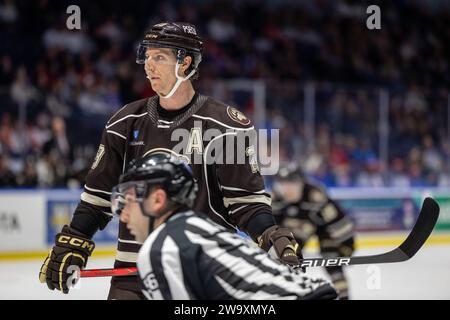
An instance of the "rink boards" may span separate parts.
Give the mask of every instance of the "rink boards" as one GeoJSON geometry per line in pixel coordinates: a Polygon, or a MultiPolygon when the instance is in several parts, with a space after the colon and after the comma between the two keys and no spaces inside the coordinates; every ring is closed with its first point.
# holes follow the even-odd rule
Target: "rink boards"
{"type": "MultiPolygon", "coordinates": [[[[337,200],[355,224],[355,229],[358,233],[358,245],[362,247],[389,246],[401,241],[403,233],[410,230],[415,221],[423,199],[427,196],[432,196],[439,202],[441,209],[440,217],[433,236],[428,243],[450,243],[450,238],[446,231],[450,231],[450,191],[443,189],[404,189],[382,188],[377,189],[369,188],[337,188],[328,190],[333,198],[337,200]]],[[[53,243],[56,233],[60,231],[63,225],[69,223],[74,210],[78,204],[81,190],[1,190],[0,195],[0,259],[40,256],[53,243]]],[[[97,254],[111,254],[117,239],[118,218],[116,216],[103,231],[96,234],[94,238],[98,248],[97,254]]],[[[310,246],[315,246],[313,241],[310,246]]]]}

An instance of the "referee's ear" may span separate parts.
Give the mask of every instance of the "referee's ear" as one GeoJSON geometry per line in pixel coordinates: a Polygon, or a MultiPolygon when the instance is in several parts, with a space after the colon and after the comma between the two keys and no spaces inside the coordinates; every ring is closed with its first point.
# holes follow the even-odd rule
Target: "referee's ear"
{"type": "Polygon", "coordinates": [[[168,199],[167,194],[162,188],[157,188],[153,193],[153,201],[151,201],[152,206],[151,210],[154,212],[159,213],[163,213],[162,210],[166,207],[168,199]]]}

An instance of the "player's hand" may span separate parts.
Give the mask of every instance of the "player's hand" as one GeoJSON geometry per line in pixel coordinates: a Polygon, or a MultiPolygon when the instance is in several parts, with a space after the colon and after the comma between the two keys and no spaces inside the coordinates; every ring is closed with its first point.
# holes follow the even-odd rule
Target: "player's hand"
{"type": "Polygon", "coordinates": [[[276,256],[284,263],[292,267],[299,267],[300,263],[299,259],[303,259],[302,258],[301,250],[299,245],[295,239],[292,233],[288,228],[283,228],[275,225],[265,230],[262,235],[258,239],[258,243],[261,248],[266,251],[270,253],[270,251],[275,251],[276,256]]]}
{"type": "Polygon", "coordinates": [[[78,280],[70,277],[74,275],[74,271],[83,269],[86,265],[88,257],[90,256],[95,247],[95,243],[81,233],[65,225],[61,232],[56,235],[55,244],[48,256],[45,260],[40,270],[39,278],[41,283],[47,283],[48,288],[51,290],[57,289],[65,293],[69,292],[70,287],[74,285],[73,280],[78,280]]]}

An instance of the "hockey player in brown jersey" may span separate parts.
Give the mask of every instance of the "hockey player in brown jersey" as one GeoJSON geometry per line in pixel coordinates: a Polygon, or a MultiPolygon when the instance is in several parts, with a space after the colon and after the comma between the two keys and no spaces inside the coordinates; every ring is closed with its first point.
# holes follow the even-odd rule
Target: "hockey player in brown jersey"
{"type": "MultiPolygon", "coordinates": [[[[325,257],[330,258],[342,256],[351,256],[354,250],[354,236],[352,223],[338,203],[329,197],[325,189],[321,187],[319,183],[306,178],[298,165],[294,162],[280,166],[273,185],[273,212],[277,223],[290,229],[293,233],[299,244],[303,247],[315,234],[318,238],[321,254],[325,257]]],[[[347,281],[342,266],[326,267],[341,300],[349,298],[347,281]]]]}
{"type": "MultiPolygon", "coordinates": [[[[146,34],[138,49],[136,63],[143,64],[148,81],[157,95],[127,104],[110,118],[105,127],[97,154],[86,179],[80,202],[69,225],[64,227],[56,237],[55,244],[40,270],[40,280],[47,283],[48,287],[66,293],[70,290],[66,280],[71,276],[67,270],[71,264],[84,268],[94,248],[91,238],[99,230],[103,230],[112,217],[111,207],[111,188],[115,186],[127,163],[155,151],[169,152],[183,158],[190,163],[199,187],[199,191],[194,207],[195,211],[205,212],[216,222],[230,229],[239,229],[248,233],[264,250],[275,253],[280,260],[290,265],[298,265],[300,250],[291,232],[276,225],[272,212],[270,195],[266,193],[264,183],[255,158],[254,129],[249,119],[238,110],[212,98],[196,93],[191,80],[198,76],[198,67],[201,61],[203,43],[194,26],[187,23],[161,23],[154,26],[146,34]],[[229,141],[234,141],[233,148],[230,156],[229,141]]],[[[118,243],[115,267],[135,266],[138,251],[141,245],[129,232],[122,222],[119,227],[118,243]]],[[[137,299],[142,298],[137,277],[112,277],[109,299],[137,299]]]]}

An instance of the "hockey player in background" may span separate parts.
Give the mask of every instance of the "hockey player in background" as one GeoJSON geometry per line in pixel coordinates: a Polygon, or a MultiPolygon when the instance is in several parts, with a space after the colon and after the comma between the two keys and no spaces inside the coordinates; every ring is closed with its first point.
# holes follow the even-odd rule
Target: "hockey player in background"
{"type": "Polygon", "coordinates": [[[309,276],[298,269],[294,270],[283,264],[270,258],[269,254],[240,237],[215,223],[203,214],[192,210],[198,189],[189,166],[179,159],[167,153],[152,152],[132,164],[120,178],[119,185],[114,188],[113,206],[120,203],[120,197],[125,199],[120,218],[137,240],[144,243],[139,252],[137,264],[139,274],[143,284],[142,291],[146,298],[154,300],[166,299],[209,299],[213,300],[222,299],[334,299],[337,295],[330,283],[322,278],[309,276]]]}
{"type": "MultiPolygon", "coordinates": [[[[351,256],[354,250],[354,244],[353,225],[339,205],[329,197],[325,189],[321,187],[319,183],[307,179],[297,164],[289,162],[289,164],[281,166],[273,184],[272,196],[273,200],[272,207],[277,223],[290,229],[293,233],[298,243],[303,247],[312,235],[317,235],[322,256],[329,258],[340,256],[351,256]]],[[[348,299],[348,285],[342,266],[326,268],[341,299],[348,299]]]]}
{"type": "MultiPolygon", "coordinates": [[[[202,55],[203,41],[197,34],[196,28],[192,24],[167,22],[155,25],[145,35],[138,48],[136,62],[143,65],[147,79],[157,95],[127,104],[112,116],[105,126],[97,154],[88,174],[81,198],[70,224],[64,227],[56,237],[54,246],[41,268],[39,278],[52,290],[57,289],[67,294],[69,288],[66,282],[71,277],[67,270],[71,264],[84,268],[94,248],[92,238],[97,231],[104,229],[113,216],[110,207],[111,188],[115,186],[127,163],[134,159],[138,159],[153,151],[165,151],[186,159],[192,167],[194,175],[198,182],[199,190],[194,206],[194,210],[207,213],[212,220],[231,230],[239,229],[245,232],[266,251],[273,250],[284,263],[298,266],[300,253],[299,247],[290,231],[276,225],[272,212],[270,194],[266,193],[264,183],[256,160],[254,140],[244,140],[249,142],[242,148],[234,147],[234,156],[244,156],[244,163],[206,161],[212,149],[216,150],[215,155],[227,158],[228,147],[217,152],[227,138],[254,131],[251,121],[240,111],[210,97],[196,93],[192,82],[198,75],[202,55]],[[189,135],[187,139],[179,141],[185,132],[189,135]]],[[[114,268],[135,266],[138,251],[141,245],[121,222],[119,228],[117,252],[114,268]]],[[[112,277],[108,299],[143,299],[137,277],[112,277]]]]}

